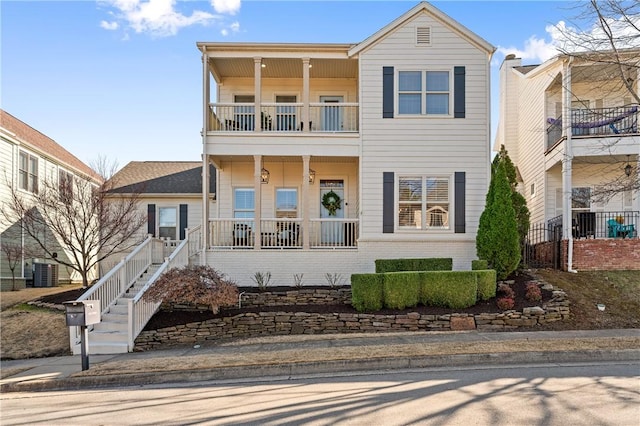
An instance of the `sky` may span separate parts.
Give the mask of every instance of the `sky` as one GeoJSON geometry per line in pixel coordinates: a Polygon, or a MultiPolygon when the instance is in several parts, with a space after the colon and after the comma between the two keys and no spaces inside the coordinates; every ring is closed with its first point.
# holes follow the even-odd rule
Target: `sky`
{"type": "MultiPolygon", "coordinates": [[[[131,161],[199,161],[201,157],[202,97],[201,57],[195,42],[288,42],[359,43],[416,5],[418,1],[276,1],[220,0],[198,1],[166,0],[30,1],[0,0],[0,104],[1,108],[53,139],[87,164],[94,164],[100,157],[123,166],[131,161]]],[[[433,1],[433,5],[495,46],[497,50],[492,59],[492,130],[495,135],[498,106],[498,69],[506,54],[515,53],[526,64],[538,64],[554,56],[558,35],[554,27],[570,21],[576,13],[572,2],[536,1],[433,1]]]]}

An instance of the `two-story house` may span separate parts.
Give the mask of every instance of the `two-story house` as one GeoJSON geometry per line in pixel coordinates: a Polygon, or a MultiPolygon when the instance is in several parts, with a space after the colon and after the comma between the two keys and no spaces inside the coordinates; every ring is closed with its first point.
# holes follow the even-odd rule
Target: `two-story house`
{"type": "Polygon", "coordinates": [[[490,145],[489,72],[493,46],[427,2],[422,2],[365,40],[354,44],[229,43],[209,42],[196,43],[202,54],[203,106],[203,242],[204,260],[243,285],[251,285],[254,273],[270,271],[276,284],[293,285],[293,274],[304,274],[306,284],[324,285],[326,274],[341,276],[347,284],[351,273],[373,272],[376,258],[453,257],[454,269],[470,269],[471,260],[476,258],[475,237],[489,181],[490,145]],[[209,165],[215,165],[218,201],[212,209],[208,199],[209,165]]]}
{"type": "MultiPolygon", "coordinates": [[[[0,110],[0,203],[5,207],[11,204],[13,188],[18,196],[29,197],[38,192],[46,180],[60,186],[61,190],[68,190],[72,186],[75,179],[87,179],[97,183],[98,179],[92,169],[50,138],[5,111],[0,110]]],[[[58,258],[47,257],[38,244],[26,235],[17,222],[10,222],[0,215],[0,278],[3,290],[11,290],[13,278],[16,277],[16,288],[23,288],[27,283],[36,286],[50,286],[58,281],[65,282],[82,280],[69,268],[58,265],[57,260],[71,256],[55,239],[43,234],[39,239],[57,247],[48,251],[55,253],[58,258]]]]}
{"type": "MultiPolygon", "coordinates": [[[[532,223],[544,222],[548,231],[547,239],[610,239],[637,238],[640,221],[640,195],[637,189],[640,146],[640,134],[638,128],[639,106],[637,101],[639,72],[637,66],[624,66],[626,59],[637,63],[640,49],[619,52],[622,65],[593,54],[559,55],[542,64],[522,66],[522,60],[512,55],[507,56],[500,69],[500,119],[494,146],[495,151],[504,145],[517,168],[521,189],[530,210],[532,223]]],[[[567,260],[563,261],[565,268],[573,269],[571,260],[573,245],[571,241],[567,260]]],[[[630,265],[619,260],[619,265],[630,265]]],[[[600,266],[605,263],[600,257],[600,266]]]]}

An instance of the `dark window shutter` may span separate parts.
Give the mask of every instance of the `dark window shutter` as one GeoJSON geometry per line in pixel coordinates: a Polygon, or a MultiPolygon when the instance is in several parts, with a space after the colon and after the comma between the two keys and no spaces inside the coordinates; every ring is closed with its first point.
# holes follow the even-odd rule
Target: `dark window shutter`
{"type": "Polygon", "coordinates": [[[455,196],[454,194],[455,214],[455,228],[454,226],[455,233],[466,233],[465,212],[465,185],[466,187],[465,178],[465,172],[455,172],[454,184],[454,188],[455,196]]]}
{"type": "Polygon", "coordinates": [[[148,234],[152,234],[155,238],[156,230],[156,213],[155,204],[148,204],[148,216],[147,220],[148,228],[148,234]]]}
{"type": "Polygon", "coordinates": [[[179,207],[179,239],[184,241],[185,237],[185,229],[186,229],[188,225],[187,218],[187,212],[188,208],[187,204],[180,204],[179,207]]]}
{"type": "Polygon", "coordinates": [[[394,233],[394,172],[383,172],[383,233],[394,233]]]}
{"type": "Polygon", "coordinates": [[[394,118],[394,67],[383,67],[383,118],[394,118]]]}
{"type": "Polygon", "coordinates": [[[454,69],[454,118],[465,118],[465,75],[465,66],[455,66],[454,69]]]}

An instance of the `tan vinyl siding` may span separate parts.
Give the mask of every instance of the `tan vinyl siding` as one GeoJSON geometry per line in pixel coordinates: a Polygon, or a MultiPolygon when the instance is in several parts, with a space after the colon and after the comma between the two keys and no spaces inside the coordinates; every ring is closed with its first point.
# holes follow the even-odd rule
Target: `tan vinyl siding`
{"type": "MultiPolygon", "coordinates": [[[[361,235],[366,239],[382,235],[382,173],[388,171],[403,174],[425,174],[450,177],[452,186],[455,171],[466,171],[466,234],[454,234],[452,230],[446,232],[450,239],[474,239],[479,216],[483,208],[488,179],[489,144],[488,125],[489,115],[488,94],[488,56],[458,34],[423,12],[360,54],[361,77],[362,151],[362,218],[361,235]],[[382,119],[382,70],[383,66],[394,66],[394,79],[397,86],[397,72],[404,70],[448,70],[453,91],[453,67],[464,66],[466,73],[466,119],[453,119],[453,96],[450,105],[451,117],[403,117],[397,115],[397,98],[394,119],[382,119]],[[431,27],[431,47],[415,47],[415,27],[431,27]]],[[[384,236],[391,239],[403,239],[405,234],[396,232],[384,236]]],[[[421,233],[421,237],[427,240],[435,234],[421,233]]]]}

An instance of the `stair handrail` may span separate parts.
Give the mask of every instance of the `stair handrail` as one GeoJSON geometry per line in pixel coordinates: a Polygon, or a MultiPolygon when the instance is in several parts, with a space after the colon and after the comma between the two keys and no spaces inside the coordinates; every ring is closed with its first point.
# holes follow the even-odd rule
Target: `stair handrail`
{"type": "MultiPolygon", "coordinates": [[[[78,302],[86,300],[99,300],[101,315],[105,314],[116,301],[120,297],[126,292],[128,288],[134,284],[136,279],[141,276],[148,267],[157,260],[158,250],[153,246],[163,242],[149,235],[144,241],[94,284],[76,300],[78,302]]],[[[79,327],[70,327],[70,344],[72,348],[80,342],[80,332],[79,327]]]]}
{"type": "Polygon", "coordinates": [[[143,299],[144,294],[164,272],[174,267],[180,267],[188,265],[188,246],[189,244],[188,235],[186,237],[167,258],[139,292],[133,298],[128,300],[128,350],[132,352],[135,339],[160,306],[162,302],[153,302],[143,299]]]}
{"type": "Polygon", "coordinates": [[[197,255],[202,251],[202,238],[201,225],[196,225],[198,226],[192,228],[188,228],[186,233],[186,237],[189,241],[188,252],[189,259],[190,258],[197,255]]]}

